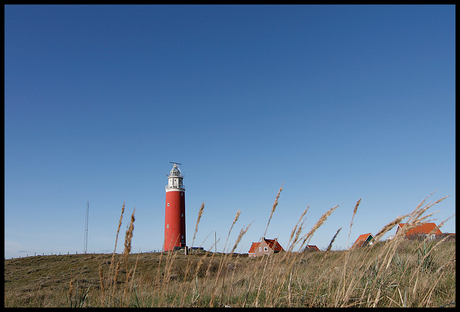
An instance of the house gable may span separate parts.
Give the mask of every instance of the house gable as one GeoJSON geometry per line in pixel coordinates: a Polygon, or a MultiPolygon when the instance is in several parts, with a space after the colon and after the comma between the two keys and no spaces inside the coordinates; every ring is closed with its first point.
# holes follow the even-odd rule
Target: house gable
{"type": "Polygon", "coordinates": [[[264,240],[267,244],[274,252],[283,251],[285,251],[284,250],[277,240],[273,239],[265,239],[264,237],[264,240]]]}

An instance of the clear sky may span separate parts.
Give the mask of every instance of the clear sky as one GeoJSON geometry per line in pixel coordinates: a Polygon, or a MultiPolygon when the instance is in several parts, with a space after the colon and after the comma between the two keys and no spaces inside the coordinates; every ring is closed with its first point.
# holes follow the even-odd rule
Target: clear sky
{"type": "MultiPolygon", "coordinates": [[[[438,224],[455,213],[455,6],[333,6],[92,6],[6,6],[5,16],[5,258],[35,254],[83,252],[86,204],[90,202],[88,252],[113,252],[121,206],[127,202],[117,250],[121,252],[130,214],[136,207],[132,252],[161,250],[164,236],[165,187],[172,162],[180,162],[186,190],[187,245],[191,245],[198,211],[203,201],[205,206],[194,245],[210,249],[216,232],[218,251],[222,251],[230,227],[238,208],[242,213],[231,234],[228,245],[234,244],[240,230],[253,222],[235,252],[245,252],[263,235],[277,191],[285,182],[266,237],[276,238],[286,248],[291,231],[307,205],[305,234],[329,208],[340,205],[309,241],[324,250],[337,230],[342,227],[333,249],[346,248],[353,207],[362,198],[352,229],[349,245],[362,233],[376,233],[396,216],[409,213],[434,190],[429,202],[450,195],[431,209],[438,224]]],[[[441,230],[455,233],[455,218],[451,218],[441,230]]]]}

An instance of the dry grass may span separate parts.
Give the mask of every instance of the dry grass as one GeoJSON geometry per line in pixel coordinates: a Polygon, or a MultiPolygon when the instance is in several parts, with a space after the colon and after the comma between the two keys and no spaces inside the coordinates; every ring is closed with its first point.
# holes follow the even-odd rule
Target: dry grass
{"type": "MultiPolygon", "coordinates": [[[[302,235],[304,220],[308,207],[302,214],[292,230],[287,251],[257,258],[233,253],[250,226],[243,226],[236,240],[225,253],[193,252],[184,256],[183,251],[139,254],[132,254],[131,249],[134,227],[134,210],[125,237],[125,247],[122,254],[96,255],[76,255],[37,257],[5,260],[5,306],[12,307],[87,307],[225,307],[431,307],[444,306],[455,307],[456,295],[456,243],[444,240],[434,241],[426,240],[408,241],[403,233],[430,217],[432,213],[425,214],[431,207],[444,199],[425,204],[426,198],[411,213],[397,217],[382,228],[375,237],[381,237],[404,219],[408,219],[405,227],[390,241],[376,243],[371,246],[337,251],[331,250],[332,244],[341,228],[335,233],[326,251],[312,252],[300,252],[302,248],[338,206],[328,209],[306,234],[302,235]],[[299,245],[298,251],[294,253],[293,248],[299,245]]],[[[229,230],[224,250],[242,211],[238,210],[229,230]]],[[[195,238],[204,208],[204,203],[200,208],[194,234],[195,238]]],[[[271,211],[268,226],[278,203],[281,187],[271,211]]],[[[359,205],[360,199],[354,207],[350,224],[350,230],[359,205]]],[[[123,204],[115,245],[116,246],[124,210],[123,204]]]]}
{"type": "Polygon", "coordinates": [[[268,220],[266,228],[264,232],[263,237],[265,237],[268,227],[272,218],[274,212],[278,204],[278,200],[280,196],[281,190],[282,192],[284,182],[283,182],[279,190],[275,199],[275,201],[272,207],[272,208],[269,219],[268,220]]]}

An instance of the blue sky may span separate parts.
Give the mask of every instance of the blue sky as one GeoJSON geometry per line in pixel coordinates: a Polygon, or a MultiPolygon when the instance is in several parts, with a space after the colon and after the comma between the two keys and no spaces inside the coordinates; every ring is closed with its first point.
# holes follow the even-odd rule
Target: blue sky
{"type": "MultiPolygon", "coordinates": [[[[362,198],[350,235],[350,245],[361,233],[376,233],[395,217],[412,211],[426,196],[435,191],[429,201],[450,196],[432,208],[438,223],[455,214],[455,6],[168,6],[7,6],[5,15],[5,257],[83,251],[86,203],[90,202],[88,252],[112,252],[123,201],[127,203],[117,251],[121,251],[130,213],[136,208],[132,252],[161,250],[163,242],[166,175],[171,168],[170,161],[180,162],[186,190],[187,245],[191,244],[199,207],[204,201],[205,209],[194,244],[209,249],[214,241],[214,231],[218,239],[217,249],[221,251],[237,209],[242,211],[227,244],[232,246],[241,228],[253,223],[235,251],[244,252],[263,235],[275,197],[283,181],[283,190],[266,235],[277,238],[285,248],[295,224],[307,206],[305,234],[329,208],[340,205],[309,242],[324,250],[339,227],[343,227],[333,248],[346,248],[353,207],[362,198]]],[[[455,233],[455,218],[451,218],[441,230],[455,233]]]]}

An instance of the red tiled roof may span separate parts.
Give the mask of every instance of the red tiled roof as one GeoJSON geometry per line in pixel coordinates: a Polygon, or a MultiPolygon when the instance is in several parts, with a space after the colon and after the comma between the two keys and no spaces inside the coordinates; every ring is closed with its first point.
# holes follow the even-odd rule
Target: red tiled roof
{"type": "Polygon", "coordinates": [[[260,242],[253,242],[251,246],[249,251],[247,252],[250,253],[254,253],[256,249],[260,244],[260,242]]]}
{"type": "Polygon", "coordinates": [[[352,248],[355,247],[360,247],[367,241],[369,236],[373,237],[372,236],[371,233],[367,233],[365,234],[361,234],[358,238],[354,243],[352,246],[352,248]]]}
{"type": "MultiPolygon", "coordinates": [[[[434,223],[424,223],[410,230],[406,233],[406,236],[409,236],[423,234],[429,234],[436,228],[436,224],[434,223]]],[[[437,235],[442,233],[438,228],[436,231],[432,233],[437,235]]],[[[404,223],[400,223],[399,226],[401,228],[406,224],[404,223]]]]}

